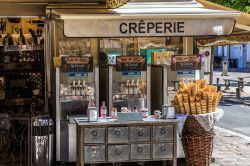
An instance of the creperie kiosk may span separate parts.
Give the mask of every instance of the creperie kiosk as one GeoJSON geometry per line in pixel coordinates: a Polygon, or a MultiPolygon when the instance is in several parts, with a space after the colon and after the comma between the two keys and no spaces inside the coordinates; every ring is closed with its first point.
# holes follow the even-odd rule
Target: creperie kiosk
{"type": "MultiPolygon", "coordinates": [[[[182,55],[194,55],[194,42],[193,37],[197,36],[228,35],[232,33],[235,23],[237,17],[240,13],[233,11],[227,11],[207,9],[195,1],[190,0],[174,1],[169,2],[148,0],[132,0],[122,6],[115,8],[100,8],[87,3],[83,4],[79,3],[75,4],[50,4],[47,8],[47,15],[50,19],[48,23],[48,41],[51,48],[50,59],[56,59],[65,56],[85,56],[93,58],[93,67],[98,66],[99,68],[94,69],[95,74],[95,87],[98,87],[94,94],[98,109],[102,101],[106,101],[109,116],[116,102],[118,108],[124,104],[130,109],[138,109],[140,106],[152,111],[156,109],[161,109],[161,106],[169,103],[168,98],[168,84],[179,79],[177,72],[170,69],[170,64],[167,59],[162,58],[163,56],[182,55]],[[129,71],[120,71],[116,70],[116,61],[118,56],[142,56],[147,58],[145,64],[145,68],[138,68],[139,64],[134,63],[128,66],[129,71]],[[125,100],[132,102],[138,100],[138,107],[134,108],[129,108],[131,106],[125,100]],[[141,89],[136,85],[144,85],[141,89]],[[156,52],[160,53],[160,57],[156,52]]],[[[76,124],[68,122],[62,126],[61,110],[60,109],[60,95],[61,89],[59,75],[50,73],[52,84],[52,98],[56,99],[54,106],[56,113],[56,161],[76,161],[76,147],[78,147],[76,139],[76,124]],[[57,78],[54,83],[52,78],[57,78]],[[66,126],[75,126],[72,128],[66,126]]],[[[82,74],[68,73],[68,78],[63,80],[63,84],[68,84],[67,87],[76,89],[88,83],[83,82],[87,76],[91,76],[91,73],[80,73],[82,74]],[[81,82],[76,86],[77,80],[81,82]],[[67,83],[68,80],[72,81],[67,83]]],[[[199,70],[194,70],[197,79],[199,79],[199,70]]],[[[182,155],[181,151],[177,151],[177,157],[182,155]]],[[[68,92],[62,95],[68,95],[68,92]]],[[[179,142],[176,146],[180,146],[179,142]]]]}

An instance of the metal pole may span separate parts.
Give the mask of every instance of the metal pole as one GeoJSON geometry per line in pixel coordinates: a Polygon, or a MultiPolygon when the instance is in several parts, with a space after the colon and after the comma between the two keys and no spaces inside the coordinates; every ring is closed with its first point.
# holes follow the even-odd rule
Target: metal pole
{"type": "Polygon", "coordinates": [[[210,67],[210,75],[209,82],[211,86],[213,83],[213,67],[214,59],[214,55],[213,46],[211,49],[211,54],[210,67]]]}
{"type": "Polygon", "coordinates": [[[28,126],[28,166],[32,166],[32,129],[31,125],[32,121],[32,118],[28,118],[27,120],[28,126]]]}

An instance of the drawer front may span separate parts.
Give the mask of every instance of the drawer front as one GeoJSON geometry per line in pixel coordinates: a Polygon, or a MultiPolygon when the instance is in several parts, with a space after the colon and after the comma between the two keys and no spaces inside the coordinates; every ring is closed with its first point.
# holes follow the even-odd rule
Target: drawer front
{"type": "Polygon", "coordinates": [[[160,159],[173,158],[173,143],[156,143],[158,144],[153,144],[153,159],[160,159]]]}
{"type": "Polygon", "coordinates": [[[154,135],[153,136],[155,141],[172,141],[173,139],[173,125],[167,125],[165,126],[153,126],[153,131],[154,135]]]}
{"type": "Polygon", "coordinates": [[[128,143],[128,127],[109,127],[108,130],[108,143],[128,143]]]}
{"type": "Polygon", "coordinates": [[[102,146],[85,146],[84,149],[84,156],[85,156],[84,160],[86,163],[99,162],[104,162],[105,160],[105,147],[104,145],[102,146]]]}
{"type": "Polygon", "coordinates": [[[131,141],[137,142],[138,140],[138,142],[143,141],[150,141],[150,126],[143,126],[141,127],[131,127],[130,130],[131,137],[131,141]]]}
{"type": "Polygon", "coordinates": [[[122,161],[128,161],[129,159],[129,149],[128,145],[109,145],[108,148],[108,161],[119,161],[117,162],[122,161]]]}
{"type": "Polygon", "coordinates": [[[105,143],[105,128],[84,128],[84,143],[105,143]]]}
{"type": "Polygon", "coordinates": [[[132,144],[131,147],[131,159],[134,160],[149,160],[150,158],[150,152],[151,152],[150,148],[150,144],[132,144]]]}

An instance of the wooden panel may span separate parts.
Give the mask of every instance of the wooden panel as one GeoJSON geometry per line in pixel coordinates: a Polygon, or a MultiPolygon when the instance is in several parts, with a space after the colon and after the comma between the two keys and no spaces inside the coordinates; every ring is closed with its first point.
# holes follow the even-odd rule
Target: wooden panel
{"type": "Polygon", "coordinates": [[[84,159],[86,163],[99,162],[104,162],[105,160],[105,147],[104,145],[102,146],[85,146],[84,148],[84,152],[85,156],[84,159]]]}
{"type": "MultiPolygon", "coordinates": [[[[46,5],[44,4],[26,4],[2,3],[1,2],[5,2],[4,1],[0,1],[0,2],[1,3],[0,8],[0,15],[3,16],[16,16],[14,17],[19,16],[45,16],[45,11],[46,5]]],[[[9,0],[8,2],[10,2],[9,0]]]]}
{"type": "Polygon", "coordinates": [[[134,142],[143,141],[148,141],[149,143],[150,139],[150,126],[144,126],[146,127],[142,126],[141,127],[139,126],[137,127],[131,127],[130,130],[130,140],[134,142]]]}
{"type": "Polygon", "coordinates": [[[173,139],[173,127],[172,125],[168,125],[166,126],[154,126],[153,129],[153,134],[154,134],[153,136],[155,141],[172,141],[173,139]]]}
{"type": "Polygon", "coordinates": [[[109,127],[108,130],[108,143],[127,143],[128,141],[128,127],[109,127]]]}
{"type": "Polygon", "coordinates": [[[108,161],[113,161],[111,162],[118,161],[128,161],[129,159],[129,146],[127,145],[109,145],[108,148],[108,161]]]}
{"type": "Polygon", "coordinates": [[[85,128],[84,131],[84,143],[105,143],[105,128],[85,128]]]}
{"type": "Polygon", "coordinates": [[[149,160],[150,158],[150,154],[151,150],[150,148],[150,144],[132,144],[131,147],[131,159],[134,160],[149,160]]]}
{"type": "Polygon", "coordinates": [[[153,145],[153,159],[160,159],[173,158],[173,143],[157,143],[153,145]]]}

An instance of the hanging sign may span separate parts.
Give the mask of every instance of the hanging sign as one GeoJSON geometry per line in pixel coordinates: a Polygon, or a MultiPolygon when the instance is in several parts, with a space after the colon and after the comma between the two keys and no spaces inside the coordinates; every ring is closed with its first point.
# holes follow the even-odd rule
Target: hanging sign
{"type": "Polygon", "coordinates": [[[144,56],[117,56],[116,59],[116,71],[146,71],[146,57],[144,56]]]}
{"type": "Polygon", "coordinates": [[[194,55],[173,55],[171,59],[171,70],[174,71],[192,70],[200,70],[201,68],[201,60],[200,56],[194,55]]]}
{"type": "Polygon", "coordinates": [[[68,37],[118,37],[155,36],[189,36],[212,35],[226,35],[231,33],[233,29],[234,25],[234,19],[179,19],[165,19],[161,18],[155,19],[148,18],[140,19],[124,19],[122,16],[121,19],[115,19],[103,18],[98,15],[99,19],[64,19],[64,35],[68,37]],[[78,28],[82,26],[84,28],[78,28]]]}
{"type": "Polygon", "coordinates": [[[64,72],[93,72],[93,57],[83,57],[73,56],[69,56],[67,57],[62,57],[61,60],[61,71],[64,72]]]}

